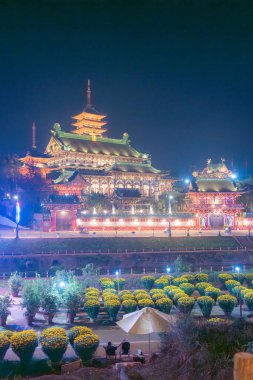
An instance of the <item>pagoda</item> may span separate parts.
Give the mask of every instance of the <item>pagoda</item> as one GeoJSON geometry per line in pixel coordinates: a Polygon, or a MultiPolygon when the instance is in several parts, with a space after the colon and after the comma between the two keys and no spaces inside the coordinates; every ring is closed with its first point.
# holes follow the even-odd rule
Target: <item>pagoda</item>
{"type": "Polygon", "coordinates": [[[236,228],[238,224],[238,217],[243,208],[242,206],[236,202],[237,199],[241,194],[237,187],[235,180],[235,175],[229,170],[225,164],[225,160],[221,158],[221,162],[217,164],[212,163],[212,159],[208,159],[206,167],[201,172],[193,171],[193,180],[190,185],[188,194],[189,198],[189,211],[195,213],[198,227],[201,229],[221,229],[225,227],[236,228]]]}
{"type": "Polygon", "coordinates": [[[107,116],[101,114],[92,106],[91,101],[91,95],[90,80],[88,80],[87,99],[87,103],[83,112],[73,117],[73,119],[77,121],[71,125],[76,127],[72,132],[79,135],[88,135],[92,137],[92,140],[96,140],[96,137],[99,136],[101,137],[107,130],[104,126],[108,123],[102,120],[107,116]]]}

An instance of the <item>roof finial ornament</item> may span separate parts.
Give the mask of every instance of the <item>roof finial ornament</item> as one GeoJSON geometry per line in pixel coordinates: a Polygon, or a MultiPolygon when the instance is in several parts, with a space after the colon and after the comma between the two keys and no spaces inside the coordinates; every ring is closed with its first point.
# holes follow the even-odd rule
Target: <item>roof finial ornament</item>
{"type": "Polygon", "coordinates": [[[221,158],[221,161],[224,165],[225,161],[225,158],[221,158]]]}
{"type": "Polygon", "coordinates": [[[91,91],[90,84],[90,80],[88,80],[87,95],[87,106],[91,106],[91,91]]]}
{"type": "Polygon", "coordinates": [[[210,165],[212,160],[211,159],[210,157],[207,161],[207,165],[210,165]]]}
{"type": "Polygon", "coordinates": [[[35,149],[36,149],[36,126],[34,122],[33,121],[32,128],[32,148],[35,149]]]}

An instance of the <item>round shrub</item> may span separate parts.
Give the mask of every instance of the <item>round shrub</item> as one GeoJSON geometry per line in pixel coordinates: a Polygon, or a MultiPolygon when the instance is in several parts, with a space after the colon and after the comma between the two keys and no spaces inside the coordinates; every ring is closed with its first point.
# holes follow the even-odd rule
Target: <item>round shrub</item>
{"type": "Polygon", "coordinates": [[[12,336],[12,335],[15,333],[9,330],[1,330],[0,333],[3,335],[7,336],[9,339],[10,340],[12,336]]]}
{"type": "Polygon", "coordinates": [[[185,277],[181,277],[183,276],[176,278],[174,278],[172,282],[173,282],[173,285],[178,286],[183,283],[187,283],[188,281],[189,280],[185,277]]]}
{"type": "Polygon", "coordinates": [[[138,289],[134,290],[132,294],[135,296],[140,293],[144,293],[148,295],[149,294],[146,290],[142,289],[138,289]]]}
{"type": "Polygon", "coordinates": [[[121,298],[122,302],[126,300],[135,300],[135,298],[133,294],[125,294],[121,296],[121,298]]]}
{"type": "Polygon", "coordinates": [[[231,292],[233,296],[238,297],[239,297],[239,294],[241,294],[242,290],[246,289],[248,290],[250,289],[243,287],[245,286],[239,285],[241,286],[236,286],[231,289],[231,292]]]}
{"type": "Polygon", "coordinates": [[[164,289],[151,289],[149,293],[150,293],[151,297],[153,294],[165,294],[165,293],[164,289]]]}
{"type": "Polygon", "coordinates": [[[169,297],[172,298],[173,298],[173,296],[176,292],[180,291],[180,288],[174,285],[170,285],[172,286],[166,286],[164,289],[165,294],[169,297]]]}
{"type": "Polygon", "coordinates": [[[143,298],[139,300],[138,301],[138,305],[140,309],[147,307],[154,307],[154,302],[149,298],[143,298]]]}
{"type": "Polygon", "coordinates": [[[182,291],[177,291],[179,292],[174,293],[173,297],[173,301],[174,305],[176,305],[177,307],[178,301],[179,298],[187,296],[187,295],[186,293],[182,291]]]}
{"type": "Polygon", "coordinates": [[[132,296],[132,294],[130,290],[121,290],[118,294],[118,295],[121,301],[123,299],[121,298],[125,295],[129,295],[132,296]]]}
{"type": "Polygon", "coordinates": [[[109,316],[112,321],[115,321],[119,310],[121,305],[119,301],[120,300],[110,299],[109,299],[104,302],[105,311],[106,310],[109,316]]]}
{"type": "Polygon", "coordinates": [[[201,296],[204,296],[205,294],[205,289],[210,286],[210,283],[206,282],[201,282],[196,284],[196,288],[201,296]]]}
{"type": "Polygon", "coordinates": [[[223,311],[226,316],[230,316],[234,308],[237,304],[237,299],[233,296],[226,294],[224,295],[219,296],[217,300],[220,307],[223,311]]]}
{"type": "Polygon", "coordinates": [[[102,291],[102,295],[109,293],[112,294],[117,295],[117,291],[115,289],[109,288],[107,288],[102,291]]]}
{"type": "Polygon", "coordinates": [[[200,308],[202,313],[205,318],[209,318],[211,314],[213,306],[215,303],[215,302],[212,297],[206,296],[200,296],[197,300],[197,302],[200,308]]]}
{"type": "Polygon", "coordinates": [[[90,362],[93,357],[94,353],[99,345],[99,339],[98,335],[94,334],[82,335],[78,336],[74,341],[73,347],[77,355],[82,361],[85,364],[90,362]]]}
{"type": "Polygon", "coordinates": [[[100,301],[95,299],[87,299],[84,305],[84,309],[87,314],[88,314],[89,318],[93,320],[96,319],[98,314],[100,310],[100,301]]]}
{"type": "Polygon", "coordinates": [[[155,301],[155,307],[160,311],[169,314],[173,305],[172,301],[168,298],[160,298],[155,301]]]}
{"type": "Polygon", "coordinates": [[[218,276],[218,278],[220,282],[223,287],[223,289],[226,289],[225,284],[226,281],[231,280],[233,279],[232,275],[231,275],[227,273],[220,273],[218,276]]]}
{"type": "Polygon", "coordinates": [[[19,357],[20,361],[24,364],[26,364],[31,361],[32,358],[35,350],[38,345],[38,341],[37,334],[34,330],[25,330],[21,332],[14,333],[11,338],[11,347],[13,352],[19,357]]]}
{"type": "Polygon", "coordinates": [[[70,344],[73,345],[74,341],[78,336],[82,335],[86,335],[93,334],[93,330],[85,326],[74,326],[76,327],[72,327],[67,333],[69,340],[70,344]]]}
{"type": "Polygon", "coordinates": [[[40,335],[40,341],[41,343],[44,338],[48,338],[54,336],[63,336],[67,337],[67,334],[64,328],[58,327],[51,327],[43,330],[40,335]]]}
{"type": "Polygon", "coordinates": [[[155,301],[162,298],[166,298],[164,299],[169,298],[164,294],[156,293],[151,296],[151,297],[153,301],[155,301]]]}
{"type": "Polygon", "coordinates": [[[232,288],[236,286],[240,286],[240,282],[233,280],[229,280],[225,282],[225,285],[227,289],[231,292],[232,288]]]}
{"type": "Polygon", "coordinates": [[[187,279],[188,282],[193,283],[195,282],[195,276],[191,274],[188,273],[184,274],[180,277],[183,278],[187,279]]]}
{"type": "Polygon", "coordinates": [[[162,289],[166,286],[168,285],[168,280],[164,278],[160,278],[155,280],[155,285],[158,289],[162,289]]]}
{"type": "Polygon", "coordinates": [[[144,287],[149,291],[153,286],[155,281],[155,277],[154,276],[146,275],[141,277],[141,281],[144,287]]]}
{"type": "Polygon", "coordinates": [[[115,289],[118,290],[119,287],[119,292],[121,289],[122,291],[125,285],[126,280],[123,278],[114,278],[113,280],[115,289]]]}
{"type": "Polygon", "coordinates": [[[190,296],[192,294],[195,289],[194,285],[193,285],[190,283],[183,283],[179,285],[179,288],[185,292],[186,294],[190,296]]]}
{"type": "Polygon", "coordinates": [[[207,288],[206,286],[204,293],[205,291],[205,295],[211,297],[215,302],[216,303],[218,296],[222,295],[221,294],[221,290],[218,288],[212,286],[208,286],[207,288]]]}
{"type": "Polygon", "coordinates": [[[252,286],[253,277],[253,273],[248,273],[244,275],[244,278],[248,286],[252,286]]]}
{"type": "Polygon", "coordinates": [[[136,311],[137,307],[137,302],[134,300],[126,300],[122,302],[122,306],[124,311],[126,312],[124,313],[130,313],[136,311]]]}
{"type": "Polygon", "coordinates": [[[104,294],[103,295],[104,302],[105,301],[109,299],[119,300],[119,297],[117,295],[110,293],[106,293],[104,294]]]}
{"type": "Polygon", "coordinates": [[[250,311],[253,311],[253,292],[247,292],[244,297],[244,301],[246,305],[250,311]]]}
{"type": "Polygon", "coordinates": [[[0,361],[3,360],[6,353],[10,345],[10,339],[6,334],[0,333],[0,361]]]}
{"type": "Polygon", "coordinates": [[[190,314],[193,308],[195,303],[195,299],[193,297],[185,296],[179,298],[177,304],[179,311],[183,313],[184,314],[190,314]]]}
{"type": "Polygon", "coordinates": [[[208,274],[203,273],[199,273],[195,275],[195,278],[198,283],[201,282],[208,282],[208,274]]]}
{"type": "Polygon", "coordinates": [[[98,293],[100,293],[98,288],[92,287],[87,287],[85,291],[85,295],[86,294],[90,292],[95,293],[98,295],[100,294],[98,293]]]}
{"type": "Polygon", "coordinates": [[[105,278],[100,278],[99,282],[102,289],[106,289],[110,288],[114,289],[114,282],[109,278],[107,278],[103,277],[105,278]]]}
{"type": "Polygon", "coordinates": [[[66,336],[60,335],[62,336],[56,336],[44,337],[41,341],[41,346],[43,351],[48,357],[51,361],[52,362],[56,363],[61,361],[64,354],[67,348],[68,344],[68,339],[66,336]]]}

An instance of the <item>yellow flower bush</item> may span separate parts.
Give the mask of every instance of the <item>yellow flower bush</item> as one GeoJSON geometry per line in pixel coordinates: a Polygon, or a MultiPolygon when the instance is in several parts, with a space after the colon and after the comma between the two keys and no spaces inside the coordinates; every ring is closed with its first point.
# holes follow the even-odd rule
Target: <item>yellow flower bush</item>
{"type": "Polygon", "coordinates": [[[246,305],[250,311],[253,311],[253,292],[247,292],[244,297],[244,300],[246,305]]]}
{"type": "Polygon", "coordinates": [[[121,297],[122,302],[126,300],[135,300],[135,298],[133,294],[123,294],[121,297]]]}
{"type": "Polygon", "coordinates": [[[76,353],[84,363],[89,363],[91,360],[93,356],[95,351],[99,345],[99,336],[95,334],[90,334],[88,335],[81,335],[77,337],[74,341],[74,342],[73,346],[76,353]]]}
{"type": "Polygon", "coordinates": [[[121,305],[119,300],[113,299],[108,299],[104,302],[104,306],[111,320],[114,321],[116,318],[121,305]]]}
{"type": "Polygon", "coordinates": [[[173,298],[173,296],[176,292],[180,291],[180,288],[179,287],[174,285],[170,285],[170,286],[163,287],[165,288],[163,289],[166,295],[167,295],[171,298],[173,298]]]}
{"type": "Polygon", "coordinates": [[[11,347],[14,353],[20,358],[21,362],[28,362],[31,360],[35,350],[38,344],[37,333],[33,330],[25,330],[21,332],[14,333],[11,338],[11,347]]]}
{"type": "Polygon", "coordinates": [[[179,298],[184,297],[188,296],[187,295],[185,292],[178,290],[175,294],[174,292],[172,299],[173,299],[173,303],[176,305],[177,305],[179,298]]]}
{"type": "Polygon", "coordinates": [[[115,288],[116,289],[118,289],[119,286],[119,290],[122,290],[124,288],[126,280],[123,278],[114,278],[113,280],[115,288]]]}
{"type": "Polygon", "coordinates": [[[126,300],[122,302],[122,306],[123,308],[126,313],[130,313],[136,311],[137,307],[137,302],[134,300],[126,300]]]}
{"type": "Polygon", "coordinates": [[[230,316],[234,308],[237,304],[237,300],[235,297],[228,294],[224,294],[224,295],[219,296],[217,300],[219,305],[225,314],[226,316],[230,316]]]}
{"type": "Polygon", "coordinates": [[[231,291],[232,291],[232,288],[236,286],[240,286],[240,282],[235,280],[227,280],[226,282],[225,280],[225,285],[228,290],[231,291]]]}
{"type": "Polygon", "coordinates": [[[135,295],[135,297],[137,301],[144,298],[150,298],[150,295],[147,293],[139,293],[135,295]]]}
{"type": "Polygon", "coordinates": [[[93,334],[93,330],[85,326],[74,326],[76,327],[72,327],[67,333],[70,342],[72,345],[74,341],[78,336],[82,335],[86,335],[93,334]]]}
{"type": "Polygon", "coordinates": [[[173,285],[178,286],[183,283],[187,283],[188,281],[189,280],[185,277],[177,277],[179,278],[174,278],[172,282],[173,282],[173,285]]]}
{"type": "Polygon", "coordinates": [[[149,298],[143,298],[138,300],[138,304],[139,308],[150,307],[154,307],[154,302],[149,298]]]}
{"type": "Polygon", "coordinates": [[[165,299],[169,298],[164,294],[156,293],[151,296],[151,297],[153,301],[155,301],[159,299],[165,298],[165,299]]]}
{"type": "Polygon", "coordinates": [[[6,348],[7,346],[7,350],[9,348],[10,344],[10,339],[4,334],[0,333],[0,351],[6,348]]]}
{"type": "Polygon", "coordinates": [[[97,293],[95,294],[99,295],[99,289],[94,287],[90,287],[86,288],[85,294],[92,292],[93,293],[97,293]]]}
{"type": "Polygon", "coordinates": [[[10,345],[10,341],[9,337],[5,334],[0,333],[0,360],[3,360],[6,353],[10,345]]]}
{"type": "Polygon", "coordinates": [[[169,283],[167,278],[160,278],[155,280],[155,285],[158,289],[162,289],[166,286],[169,284],[167,283],[169,283]]]}
{"type": "Polygon", "coordinates": [[[201,296],[204,296],[205,294],[205,289],[211,285],[210,283],[206,282],[199,282],[201,283],[197,283],[195,286],[201,296]]]}
{"type": "Polygon", "coordinates": [[[150,292],[151,297],[153,294],[165,294],[165,293],[164,289],[151,289],[150,292]]]}
{"type": "Polygon", "coordinates": [[[190,314],[193,308],[195,303],[195,299],[192,297],[187,296],[183,296],[178,299],[178,303],[177,301],[179,311],[185,314],[190,314]]]}
{"type": "Polygon", "coordinates": [[[99,282],[103,290],[104,289],[110,288],[114,289],[114,282],[109,278],[103,277],[105,278],[100,278],[99,282]]]}
{"type": "Polygon", "coordinates": [[[155,281],[155,277],[154,276],[146,275],[141,277],[141,281],[144,287],[148,290],[150,290],[153,286],[155,281]]]}
{"type": "Polygon", "coordinates": [[[41,344],[44,352],[45,349],[53,350],[60,349],[60,350],[64,349],[66,350],[68,343],[68,338],[64,336],[50,336],[52,337],[44,338],[41,342],[41,344]]]}
{"type": "Polygon", "coordinates": [[[186,294],[190,296],[192,294],[195,289],[194,285],[193,285],[190,283],[183,283],[179,285],[179,288],[185,292],[186,294]]]}
{"type": "Polygon", "coordinates": [[[121,305],[119,300],[115,299],[107,299],[104,303],[105,308],[112,307],[120,307],[120,305],[121,305]]]}
{"type": "Polygon", "coordinates": [[[100,301],[97,299],[98,300],[92,299],[89,300],[89,299],[85,302],[84,307],[84,309],[88,315],[90,319],[94,320],[97,316],[99,312],[100,308],[100,301]]]}
{"type": "Polygon", "coordinates": [[[208,282],[208,274],[203,273],[199,273],[195,275],[195,280],[198,282],[208,282]]]}
{"type": "Polygon", "coordinates": [[[10,341],[11,336],[12,338],[13,332],[9,330],[1,330],[0,332],[1,336],[2,334],[8,337],[10,341]]]}
{"type": "Polygon", "coordinates": [[[165,313],[169,314],[171,309],[173,305],[172,301],[168,298],[160,298],[155,301],[155,305],[158,310],[165,313]]]}
{"type": "Polygon", "coordinates": [[[60,327],[50,327],[52,328],[47,328],[42,331],[40,335],[40,342],[42,343],[44,339],[50,338],[53,337],[67,337],[67,333],[66,333],[65,329],[64,329],[60,327]]]}
{"type": "Polygon", "coordinates": [[[107,288],[102,291],[102,295],[106,294],[107,293],[115,294],[116,296],[117,292],[115,289],[109,288],[107,288]]]}

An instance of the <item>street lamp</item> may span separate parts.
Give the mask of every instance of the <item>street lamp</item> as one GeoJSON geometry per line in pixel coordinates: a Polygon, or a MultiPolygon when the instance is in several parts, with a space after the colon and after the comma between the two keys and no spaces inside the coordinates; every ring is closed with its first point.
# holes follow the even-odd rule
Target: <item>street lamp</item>
{"type": "MultiPolygon", "coordinates": [[[[168,267],[166,269],[167,274],[169,275],[171,271],[171,269],[172,268],[168,267]]],[[[171,285],[171,275],[169,278],[169,285],[171,285]]]]}
{"type": "MultiPolygon", "coordinates": [[[[242,309],[241,294],[241,288],[239,284],[238,299],[238,300],[240,311],[240,318],[242,318],[242,309]]],[[[235,270],[238,274],[238,282],[241,282],[239,281],[240,277],[240,268],[241,267],[237,266],[236,265],[235,270]]]]}
{"type": "Polygon", "coordinates": [[[170,194],[168,198],[169,203],[168,216],[168,237],[171,238],[171,212],[172,214],[171,205],[171,201],[173,198],[172,194],[171,196],[170,194]]]}
{"type": "Polygon", "coordinates": [[[16,201],[16,213],[15,217],[16,225],[16,239],[20,238],[19,237],[19,231],[20,215],[20,204],[18,199],[18,195],[14,195],[13,199],[16,201]]]}
{"type": "Polygon", "coordinates": [[[117,288],[119,294],[119,271],[116,271],[115,273],[117,280],[117,288]]]}

